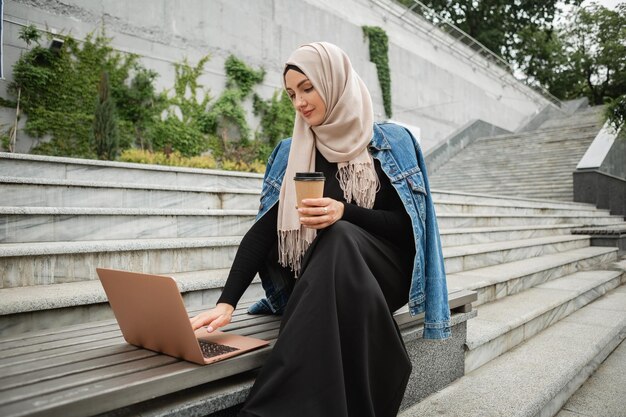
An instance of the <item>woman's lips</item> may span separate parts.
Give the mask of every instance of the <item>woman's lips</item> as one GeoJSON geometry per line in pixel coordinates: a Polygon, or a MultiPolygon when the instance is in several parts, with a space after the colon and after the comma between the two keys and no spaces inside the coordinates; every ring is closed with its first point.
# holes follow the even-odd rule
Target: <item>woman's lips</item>
{"type": "Polygon", "coordinates": [[[303,111],[302,114],[305,118],[307,118],[312,114],[313,110],[308,110],[310,111],[303,111]]]}

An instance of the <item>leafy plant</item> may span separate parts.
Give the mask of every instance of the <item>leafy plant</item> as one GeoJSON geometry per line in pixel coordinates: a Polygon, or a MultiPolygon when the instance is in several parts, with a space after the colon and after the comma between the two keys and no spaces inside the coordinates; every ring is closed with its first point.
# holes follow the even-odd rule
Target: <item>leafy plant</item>
{"type": "Polygon", "coordinates": [[[92,136],[94,148],[99,159],[104,159],[109,160],[114,159],[118,151],[118,129],[114,102],[111,96],[109,78],[107,73],[103,71],[99,82],[92,136]]]}
{"type": "Polygon", "coordinates": [[[610,124],[617,132],[621,127],[621,131],[620,135],[622,138],[626,137],[626,94],[619,97],[610,101],[606,107],[605,114],[610,124]]]}
{"type": "Polygon", "coordinates": [[[391,81],[388,57],[388,37],[386,33],[382,28],[374,26],[362,26],[363,33],[369,40],[370,61],[376,65],[378,77],[382,93],[384,107],[387,118],[392,118],[391,86],[391,81]]]}
{"type": "Polygon", "coordinates": [[[186,157],[176,151],[170,153],[160,152],[152,152],[140,149],[128,149],[123,151],[119,158],[120,161],[137,163],[163,165],[184,167],[201,168],[213,169],[217,167],[215,159],[207,155],[202,156],[186,157]]]}
{"type": "Polygon", "coordinates": [[[51,140],[36,147],[33,152],[43,154],[92,158],[98,155],[91,139],[101,71],[105,71],[109,74],[110,93],[114,101],[124,107],[118,106],[120,147],[132,144],[132,139],[135,135],[137,119],[127,117],[131,112],[126,110],[131,89],[127,82],[133,79],[132,72],[142,73],[141,67],[138,63],[136,55],[123,55],[114,51],[110,45],[110,40],[102,33],[88,35],[82,43],[69,36],[65,36],[63,44],[56,53],[38,45],[22,55],[13,68],[14,81],[10,86],[10,92],[16,95],[21,94],[20,106],[28,118],[24,129],[32,136],[41,138],[50,136],[51,140]]]}
{"type": "Polygon", "coordinates": [[[191,66],[186,59],[181,63],[175,64],[175,77],[173,94],[168,97],[164,93],[164,99],[167,106],[167,115],[164,120],[160,120],[152,126],[150,133],[153,147],[157,150],[169,149],[180,152],[183,156],[191,156],[198,155],[210,148],[204,128],[207,108],[211,98],[209,92],[199,84],[198,79],[210,57],[206,55],[195,66],[191,66]]]}
{"type": "Polygon", "coordinates": [[[22,40],[30,47],[33,42],[38,44],[41,37],[41,35],[35,26],[31,24],[21,28],[19,33],[18,38],[22,40]]]}
{"type": "Polygon", "coordinates": [[[255,94],[253,98],[253,106],[254,114],[260,117],[260,130],[257,134],[257,139],[267,143],[271,149],[282,139],[292,135],[295,116],[295,111],[287,93],[284,91],[276,91],[270,100],[264,100],[255,94]]]}

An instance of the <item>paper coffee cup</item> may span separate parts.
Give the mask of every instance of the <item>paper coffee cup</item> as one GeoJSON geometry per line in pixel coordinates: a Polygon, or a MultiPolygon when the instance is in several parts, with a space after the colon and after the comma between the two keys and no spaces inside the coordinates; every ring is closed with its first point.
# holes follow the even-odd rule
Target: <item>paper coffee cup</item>
{"type": "Polygon", "coordinates": [[[324,184],[325,178],[323,172],[299,172],[295,174],[294,179],[296,190],[297,205],[304,199],[309,198],[319,198],[323,197],[324,184]]]}

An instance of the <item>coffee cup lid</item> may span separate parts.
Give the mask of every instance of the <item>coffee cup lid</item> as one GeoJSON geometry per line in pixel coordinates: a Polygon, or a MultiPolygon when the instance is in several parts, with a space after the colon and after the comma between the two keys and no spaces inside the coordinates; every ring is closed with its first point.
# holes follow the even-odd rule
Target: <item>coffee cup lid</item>
{"type": "Polygon", "coordinates": [[[324,174],[323,172],[297,172],[295,175],[294,180],[305,181],[314,181],[323,180],[325,179],[324,174]]]}

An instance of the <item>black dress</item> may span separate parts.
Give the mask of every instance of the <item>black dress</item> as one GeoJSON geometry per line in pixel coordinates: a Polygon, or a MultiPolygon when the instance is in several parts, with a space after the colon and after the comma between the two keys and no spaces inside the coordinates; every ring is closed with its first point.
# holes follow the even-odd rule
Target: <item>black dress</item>
{"type": "MultiPolygon", "coordinates": [[[[274,417],[371,417],[396,416],[411,370],[411,365],[392,313],[407,303],[415,251],[410,220],[397,194],[380,168],[379,162],[374,162],[381,184],[373,209],[364,209],[352,204],[346,204],[343,218],[328,228],[320,231],[304,257],[299,277],[294,283],[292,292],[282,318],[279,336],[271,353],[260,372],[239,417],[274,417]]],[[[242,242],[220,301],[235,305],[252,278],[259,269],[270,264],[283,275],[291,273],[285,268],[277,267],[276,234],[277,205],[254,225],[242,242]]],[[[343,195],[335,176],[338,168],[316,153],[316,169],[326,174],[325,195],[343,202],[343,195]]]]}

